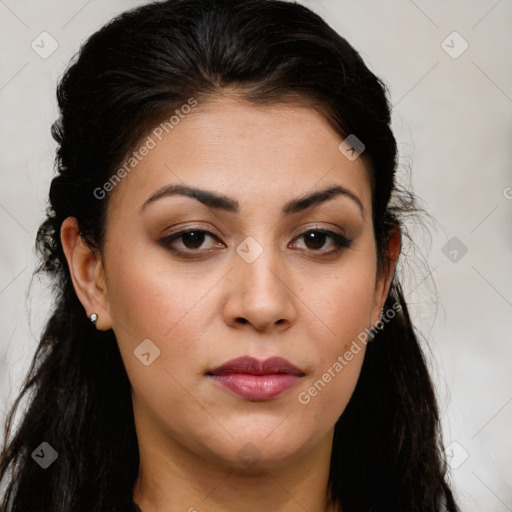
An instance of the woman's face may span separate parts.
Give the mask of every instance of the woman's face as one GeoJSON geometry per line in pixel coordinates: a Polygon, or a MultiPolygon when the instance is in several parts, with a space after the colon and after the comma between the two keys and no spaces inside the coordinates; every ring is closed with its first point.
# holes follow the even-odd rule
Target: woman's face
{"type": "Polygon", "coordinates": [[[362,158],[350,159],[337,148],[343,140],[313,109],[289,105],[258,107],[225,98],[198,105],[170,128],[154,130],[138,150],[138,164],[117,183],[109,201],[106,242],[103,255],[106,284],[106,311],[99,310],[100,319],[113,327],[130,381],[138,436],[156,441],[162,452],[187,453],[230,467],[274,467],[321,448],[330,449],[334,425],[345,408],[358,379],[365,351],[364,342],[353,343],[364,330],[378,321],[389,283],[377,278],[369,177],[362,158]],[[242,356],[262,361],[277,357],[289,361],[259,367],[259,376],[247,374],[258,367],[233,364],[223,372],[217,368],[242,356]],[[197,197],[171,192],[169,187],[185,187],[196,191],[197,197]],[[333,188],[339,191],[324,196],[323,191],[333,188]]]}

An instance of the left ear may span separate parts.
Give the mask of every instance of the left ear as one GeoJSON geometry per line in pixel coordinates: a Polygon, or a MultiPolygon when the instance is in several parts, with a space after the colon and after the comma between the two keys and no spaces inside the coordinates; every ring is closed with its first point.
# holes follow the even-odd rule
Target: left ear
{"type": "Polygon", "coordinates": [[[378,324],[380,317],[380,308],[384,306],[392,282],[401,247],[401,232],[399,224],[397,222],[390,233],[386,248],[385,247],[386,258],[381,269],[378,272],[376,283],[374,299],[374,305],[371,316],[373,325],[378,324]]]}

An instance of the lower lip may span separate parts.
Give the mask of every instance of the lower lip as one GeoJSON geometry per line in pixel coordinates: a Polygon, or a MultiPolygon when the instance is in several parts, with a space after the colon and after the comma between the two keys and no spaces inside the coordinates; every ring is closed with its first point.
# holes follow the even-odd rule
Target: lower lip
{"type": "Polygon", "coordinates": [[[273,399],[283,394],[294,386],[301,378],[300,376],[291,374],[272,374],[262,375],[240,374],[227,374],[223,375],[216,375],[212,376],[215,382],[237,395],[252,401],[265,401],[273,399]]]}

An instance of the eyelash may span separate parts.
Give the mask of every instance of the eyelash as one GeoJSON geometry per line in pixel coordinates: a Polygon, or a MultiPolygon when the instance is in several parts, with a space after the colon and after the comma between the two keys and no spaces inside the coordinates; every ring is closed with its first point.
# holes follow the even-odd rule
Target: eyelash
{"type": "MultiPolygon", "coordinates": [[[[177,249],[172,247],[172,243],[187,234],[192,233],[204,233],[218,240],[218,237],[213,233],[207,230],[197,228],[191,228],[174,233],[159,240],[159,243],[179,256],[190,257],[202,252],[207,252],[207,250],[194,249],[184,250],[177,249]]],[[[333,231],[319,228],[318,229],[312,228],[298,235],[296,238],[297,239],[311,233],[319,233],[325,235],[333,241],[336,246],[335,250],[326,251],[310,249],[306,249],[306,251],[315,254],[322,254],[323,251],[325,256],[329,256],[339,252],[344,248],[349,248],[353,241],[333,231]]]]}

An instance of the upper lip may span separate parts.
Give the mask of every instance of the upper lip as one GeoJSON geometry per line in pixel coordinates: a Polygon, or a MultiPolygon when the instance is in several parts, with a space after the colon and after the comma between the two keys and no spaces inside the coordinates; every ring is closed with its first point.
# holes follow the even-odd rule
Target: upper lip
{"type": "Polygon", "coordinates": [[[250,356],[243,356],[228,361],[220,366],[208,372],[211,375],[223,375],[237,373],[256,375],[285,374],[289,374],[301,376],[305,375],[305,373],[287,360],[283,358],[274,356],[262,361],[250,356]]]}

